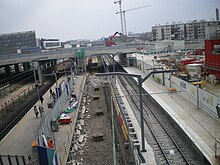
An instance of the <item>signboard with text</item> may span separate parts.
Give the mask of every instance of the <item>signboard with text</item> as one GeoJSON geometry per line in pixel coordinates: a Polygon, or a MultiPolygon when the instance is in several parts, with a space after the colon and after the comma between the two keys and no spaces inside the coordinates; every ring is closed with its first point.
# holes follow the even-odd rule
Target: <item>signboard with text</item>
{"type": "Polygon", "coordinates": [[[81,49],[77,49],[76,52],[76,56],[77,58],[81,58],[81,59],[85,57],[85,53],[84,48],[79,48],[81,49]]]}

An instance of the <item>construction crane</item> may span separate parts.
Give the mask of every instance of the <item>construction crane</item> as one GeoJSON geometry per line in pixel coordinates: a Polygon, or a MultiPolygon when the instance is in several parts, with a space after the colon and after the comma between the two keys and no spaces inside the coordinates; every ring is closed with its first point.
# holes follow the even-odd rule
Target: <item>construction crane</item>
{"type": "Polygon", "coordinates": [[[120,13],[120,15],[123,14],[123,16],[121,19],[122,21],[122,29],[123,27],[123,18],[124,16],[124,31],[123,29],[124,33],[123,33],[126,37],[127,33],[126,20],[125,14],[127,11],[131,11],[144,8],[149,7],[152,5],[147,5],[145,6],[139,7],[126,10],[121,11],[121,10],[118,12],[115,13],[118,14],[120,13]]]}
{"type": "Polygon", "coordinates": [[[115,1],[114,4],[119,3],[119,9],[120,15],[121,27],[121,31],[124,36],[124,31],[123,22],[122,9],[122,0],[117,0],[119,1],[115,1]]]}

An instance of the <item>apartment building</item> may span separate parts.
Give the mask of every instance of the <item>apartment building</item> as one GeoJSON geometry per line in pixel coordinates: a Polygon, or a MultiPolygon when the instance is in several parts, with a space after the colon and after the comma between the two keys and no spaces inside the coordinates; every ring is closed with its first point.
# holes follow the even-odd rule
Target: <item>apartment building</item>
{"type": "Polygon", "coordinates": [[[193,21],[189,21],[186,23],[182,23],[182,22],[163,25],[157,25],[152,27],[153,40],[155,41],[162,40],[177,40],[196,41],[201,41],[205,39],[208,34],[206,34],[206,30],[205,29],[210,26],[220,26],[220,21],[209,21],[201,20],[199,21],[195,20],[193,21]]]}

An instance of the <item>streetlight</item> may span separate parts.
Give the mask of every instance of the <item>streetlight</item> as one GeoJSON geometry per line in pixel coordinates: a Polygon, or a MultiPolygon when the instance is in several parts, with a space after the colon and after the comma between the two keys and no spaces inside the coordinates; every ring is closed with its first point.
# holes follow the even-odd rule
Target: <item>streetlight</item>
{"type": "Polygon", "coordinates": [[[113,157],[114,165],[118,164],[116,162],[116,157],[115,142],[115,138],[114,123],[114,119],[113,104],[113,96],[110,96],[111,111],[112,123],[112,131],[113,145],[113,157]]]}
{"type": "Polygon", "coordinates": [[[55,71],[53,71],[51,75],[54,75],[55,77],[55,81],[56,85],[55,90],[56,90],[57,96],[58,98],[60,96],[58,88],[57,76],[57,72],[55,71]]]}
{"type": "Polygon", "coordinates": [[[164,73],[176,72],[179,70],[175,69],[177,70],[163,70],[159,71],[155,70],[151,72],[143,79],[142,79],[141,75],[125,73],[126,72],[117,72],[101,73],[97,73],[94,75],[99,76],[123,76],[136,77],[138,79],[139,95],[140,114],[141,128],[141,136],[142,148],[142,152],[146,152],[145,146],[144,135],[144,120],[143,111],[142,94],[142,83],[147,79],[153,74],[164,73]]]}
{"type": "Polygon", "coordinates": [[[142,71],[144,74],[144,62],[143,55],[141,56],[142,58],[142,71]]]}
{"type": "MultiPolygon", "coordinates": [[[[152,59],[153,65],[153,70],[155,70],[155,63],[154,65],[155,55],[153,61],[152,59]]],[[[154,77],[154,73],[153,76],[151,77],[154,77]]]]}
{"type": "Polygon", "coordinates": [[[54,75],[55,79],[56,86],[55,88],[57,95],[57,99],[60,95],[58,88],[58,84],[57,73],[56,71],[52,71],[52,73],[50,74],[43,74],[43,76],[49,76],[54,75]]]}
{"type": "Polygon", "coordinates": [[[52,73],[55,77],[56,88],[58,86],[57,77],[57,73],[58,72],[54,71],[52,73]]]}
{"type": "MultiPolygon", "coordinates": [[[[37,80],[35,68],[35,63],[33,62],[37,62],[43,59],[48,59],[48,57],[39,57],[41,58],[37,58],[33,60],[32,61],[33,67],[34,77],[35,87],[37,87],[38,100],[39,102],[40,101],[40,95],[39,90],[39,83],[38,85],[37,80]]],[[[40,102],[39,103],[40,106],[40,102]]]]}
{"type": "MultiPolygon", "coordinates": [[[[38,100],[39,102],[40,100],[40,96],[39,89],[39,84],[35,81],[37,81],[36,78],[35,67],[33,62],[34,72],[35,87],[37,88],[38,100]]],[[[40,101],[39,103],[40,106],[40,101]]]]}

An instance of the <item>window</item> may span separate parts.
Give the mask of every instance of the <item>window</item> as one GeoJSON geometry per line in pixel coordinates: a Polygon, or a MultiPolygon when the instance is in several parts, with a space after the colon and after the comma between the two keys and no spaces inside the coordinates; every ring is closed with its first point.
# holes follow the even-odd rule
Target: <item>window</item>
{"type": "Polygon", "coordinates": [[[214,45],[212,52],[212,53],[216,54],[220,54],[220,45],[214,45]]]}

